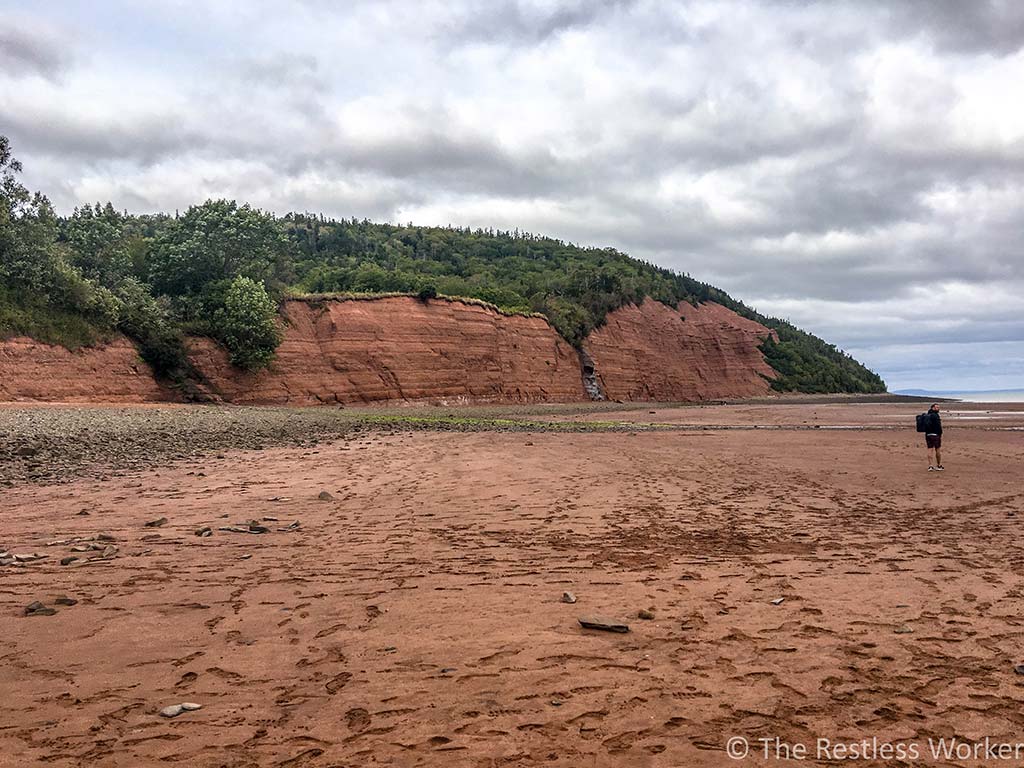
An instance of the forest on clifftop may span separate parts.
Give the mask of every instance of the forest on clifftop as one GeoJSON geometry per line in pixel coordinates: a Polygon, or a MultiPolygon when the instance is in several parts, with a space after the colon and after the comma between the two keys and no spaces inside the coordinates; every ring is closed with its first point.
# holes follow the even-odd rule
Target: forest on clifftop
{"type": "Polygon", "coordinates": [[[713,286],[607,248],[583,247],[548,237],[514,231],[384,224],[294,212],[281,217],[228,200],[210,200],[179,214],[127,214],[109,203],[80,206],[70,216],[59,217],[43,193],[29,191],[17,178],[21,170],[5,137],[0,136],[0,337],[20,334],[71,348],[95,344],[120,331],[135,341],[143,358],[167,379],[184,380],[190,375],[183,345],[185,334],[205,334],[224,344],[236,366],[253,370],[269,363],[279,342],[278,306],[287,296],[408,294],[427,299],[438,296],[461,297],[484,302],[505,313],[541,313],[566,340],[576,346],[616,308],[648,298],[672,305],[715,301],[776,331],[779,341],[767,339],[761,350],[778,375],[771,383],[779,391],[822,392],[884,392],[883,379],[834,346],[784,320],[762,315],[713,286]]]}

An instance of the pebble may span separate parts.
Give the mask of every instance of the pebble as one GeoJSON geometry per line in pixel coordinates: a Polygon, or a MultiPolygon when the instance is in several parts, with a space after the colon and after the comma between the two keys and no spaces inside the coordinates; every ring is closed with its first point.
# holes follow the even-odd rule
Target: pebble
{"type": "Polygon", "coordinates": [[[325,491],[321,491],[318,496],[318,499],[322,501],[332,501],[334,498],[329,492],[325,491]]]}
{"type": "Polygon", "coordinates": [[[644,620],[651,620],[655,619],[655,615],[653,611],[648,609],[641,609],[638,613],[638,618],[644,620]]]}
{"type": "Polygon", "coordinates": [[[54,615],[56,610],[46,606],[40,602],[36,601],[25,607],[24,611],[24,615],[29,616],[33,616],[54,615]]]}
{"type": "Polygon", "coordinates": [[[64,566],[68,565],[80,559],[75,556],[68,556],[60,559],[60,565],[64,566]]]}
{"type": "Polygon", "coordinates": [[[913,633],[914,630],[910,627],[904,624],[894,629],[894,633],[899,634],[904,634],[913,633]]]}
{"type": "Polygon", "coordinates": [[[145,523],[145,527],[161,527],[167,523],[168,519],[166,517],[162,517],[155,520],[150,521],[145,523]]]}
{"type": "Polygon", "coordinates": [[[785,597],[780,597],[774,599],[770,601],[772,605],[776,606],[780,605],[785,601],[785,597]]]}
{"type": "Polygon", "coordinates": [[[54,599],[54,603],[58,605],[68,606],[72,606],[78,603],[78,600],[64,595],[61,595],[54,599]]]}
{"type": "Polygon", "coordinates": [[[571,604],[577,603],[577,598],[574,593],[568,591],[564,591],[561,598],[561,602],[571,604]]]}
{"type": "Polygon", "coordinates": [[[204,526],[196,530],[195,535],[199,537],[208,537],[212,535],[212,528],[208,526],[204,526]]]}

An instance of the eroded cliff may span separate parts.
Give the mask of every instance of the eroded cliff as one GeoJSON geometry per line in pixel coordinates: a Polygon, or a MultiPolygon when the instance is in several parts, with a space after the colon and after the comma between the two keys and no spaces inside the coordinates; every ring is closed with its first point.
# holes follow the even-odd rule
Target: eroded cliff
{"type": "Polygon", "coordinates": [[[71,351],[63,347],[45,344],[23,336],[0,341],[0,401],[28,401],[122,403],[167,401],[174,398],[173,392],[156,381],[150,368],[141,360],[135,347],[125,338],[119,337],[107,344],[71,351]]]}
{"type": "Polygon", "coordinates": [[[648,298],[640,305],[629,304],[610,313],[605,324],[587,337],[583,347],[593,359],[599,381],[607,398],[620,400],[694,401],[755,396],[769,393],[771,389],[766,377],[774,377],[775,373],[766,362],[758,346],[773,331],[718,304],[707,303],[696,306],[683,302],[675,309],[648,298]]]}
{"type": "Polygon", "coordinates": [[[283,341],[270,368],[256,373],[241,373],[230,365],[225,351],[207,338],[191,341],[191,357],[212,393],[230,402],[305,405],[321,403],[353,403],[389,400],[463,402],[524,402],[585,400],[577,352],[541,317],[506,316],[486,307],[458,301],[434,300],[424,302],[407,296],[366,301],[287,301],[282,311],[286,323],[283,341]]]}
{"type": "MultiPolygon", "coordinates": [[[[542,317],[505,316],[490,308],[467,302],[396,297],[371,300],[286,301],[282,309],[283,340],[269,369],[250,374],[230,366],[226,350],[208,338],[189,340],[190,357],[202,380],[200,388],[211,399],[232,403],[305,405],[386,401],[433,402],[497,402],[586,401],[590,396],[584,386],[580,356],[542,317]]],[[[775,376],[757,347],[770,331],[718,304],[667,306],[648,299],[640,305],[627,305],[609,314],[606,323],[587,338],[583,348],[593,361],[595,380],[609,399],[693,401],[762,395],[771,392],[765,377],[775,376]]],[[[0,340],[0,401],[139,402],[179,399],[175,392],[157,383],[131,343],[121,337],[106,345],[74,352],[23,338],[0,340]]]]}

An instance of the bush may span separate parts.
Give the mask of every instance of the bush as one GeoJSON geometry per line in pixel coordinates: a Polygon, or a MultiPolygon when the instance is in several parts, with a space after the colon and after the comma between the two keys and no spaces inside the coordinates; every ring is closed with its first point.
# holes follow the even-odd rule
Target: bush
{"type": "Polygon", "coordinates": [[[181,334],[167,306],[152,297],[147,286],[133,278],[126,278],[117,287],[116,294],[121,302],[121,311],[117,328],[138,343],[140,356],[161,376],[171,376],[179,373],[187,367],[187,359],[181,334]]]}
{"type": "Polygon", "coordinates": [[[224,294],[223,306],[214,313],[213,334],[229,349],[231,364],[249,371],[268,366],[281,340],[281,335],[277,325],[277,306],[262,284],[244,276],[238,276],[232,280],[224,294]]]}

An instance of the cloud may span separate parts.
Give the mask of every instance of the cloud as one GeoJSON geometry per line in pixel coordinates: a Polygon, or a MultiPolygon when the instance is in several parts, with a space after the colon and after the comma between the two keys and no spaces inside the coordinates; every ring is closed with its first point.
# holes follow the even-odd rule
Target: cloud
{"type": "Polygon", "coordinates": [[[980,371],[999,379],[997,349],[1023,342],[1024,276],[1024,107],[1015,94],[1024,78],[1024,6],[1012,0],[856,0],[690,0],[686,2],[549,0],[437,0],[219,4],[207,14],[186,0],[165,0],[141,6],[39,5],[0,28],[0,119],[32,186],[48,192],[61,211],[97,198],[136,210],[175,209],[214,195],[233,197],[281,212],[296,209],[382,220],[520,228],[584,244],[614,247],[719,285],[763,311],[784,316],[857,353],[908,387],[915,368],[900,364],[898,349],[927,349],[944,364],[927,374],[929,386],[955,387],[980,371]]]}
{"type": "Polygon", "coordinates": [[[71,59],[66,42],[55,35],[45,26],[35,29],[17,26],[10,21],[0,20],[0,70],[20,75],[37,75],[50,79],[56,78],[69,66],[71,59]]]}

